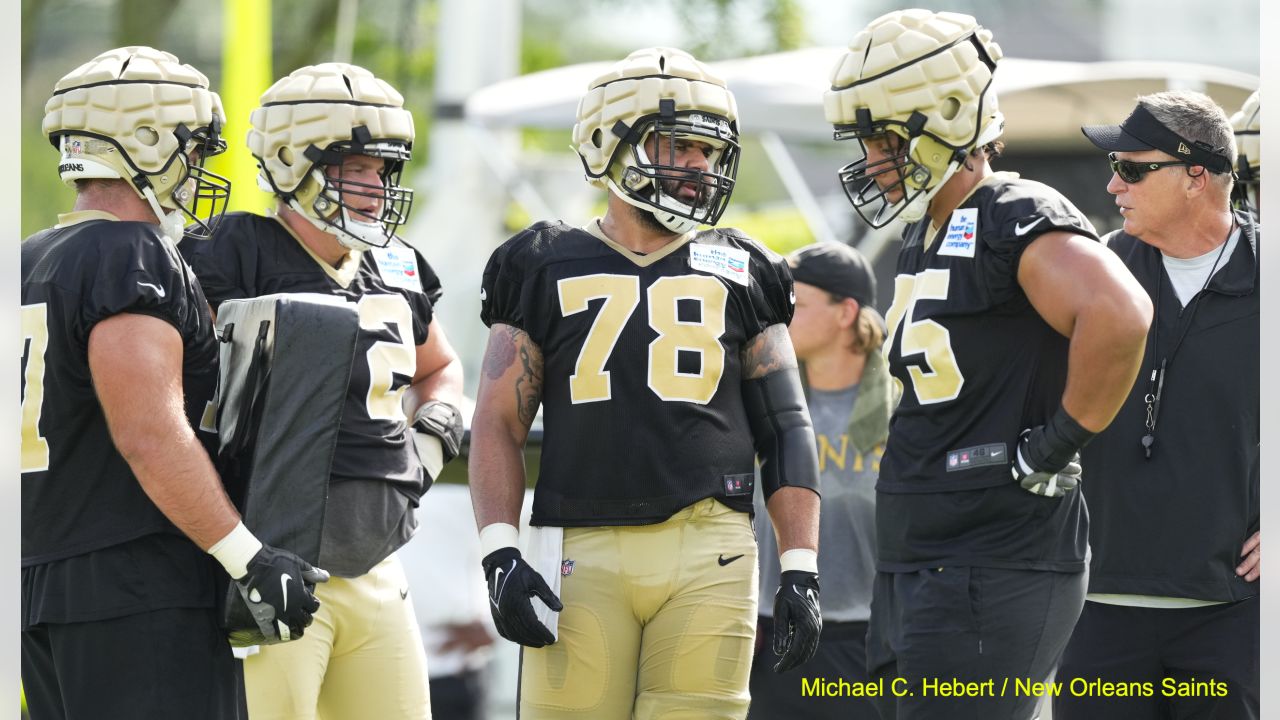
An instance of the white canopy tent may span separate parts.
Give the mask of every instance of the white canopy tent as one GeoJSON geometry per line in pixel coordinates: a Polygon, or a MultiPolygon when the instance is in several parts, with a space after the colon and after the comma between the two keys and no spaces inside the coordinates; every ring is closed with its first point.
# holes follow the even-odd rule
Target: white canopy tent
{"type": "MultiPolygon", "coordinates": [[[[1233,112],[1259,84],[1256,75],[1200,64],[1159,62],[1102,62],[1086,63],[1005,58],[995,74],[995,89],[1008,120],[1007,141],[1054,145],[1084,144],[1079,125],[1118,121],[1129,113],[1136,95],[1170,89],[1192,89],[1204,92],[1233,112]]],[[[822,114],[822,93],[829,87],[828,78],[844,48],[821,47],[708,64],[725,79],[737,98],[743,132],[774,132],[788,139],[829,139],[831,131],[822,114]]],[[[611,67],[612,61],[574,65],[538,72],[493,84],[470,95],[464,112],[469,120],[487,128],[539,127],[568,129],[574,122],[577,103],[590,81],[611,67]]]]}
{"type": "MultiPolygon", "coordinates": [[[[1008,123],[1003,139],[1010,145],[1042,151],[1087,152],[1092,150],[1079,130],[1081,125],[1118,122],[1128,114],[1137,95],[1172,89],[1191,89],[1207,93],[1231,113],[1259,86],[1256,75],[1202,64],[1137,61],[1087,63],[1005,58],[995,74],[995,89],[1008,123]]],[[[726,80],[736,96],[743,133],[756,135],[792,199],[818,240],[836,240],[830,220],[790,154],[785,141],[819,141],[831,138],[831,128],[822,115],[822,93],[829,87],[828,78],[844,48],[820,47],[708,64],[726,80]]],[[[489,131],[526,127],[568,130],[575,121],[576,107],[589,82],[609,68],[613,62],[595,62],[557,68],[498,82],[471,94],[465,105],[465,117],[485,138],[485,159],[532,214],[554,216],[538,192],[520,174],[517,162],[497,151],[489,131]]],[[[886,233],[870,233],[859,246],[874,259],[886,239],[886,233]]]]}

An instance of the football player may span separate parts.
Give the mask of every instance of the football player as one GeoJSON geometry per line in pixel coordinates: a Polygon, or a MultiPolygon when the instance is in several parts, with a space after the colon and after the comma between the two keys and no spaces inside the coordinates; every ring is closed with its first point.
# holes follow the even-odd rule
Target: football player
{"type": "Polygon", "coordinates": [[[561,222],[537,222],[502,245],[491,256],[482,281],[482,319],[491,328],[473,425],[470,477],[495,623],[502,636],[523,646],[519,713],[526,718],[742,718],[746,712],[757,603],[757,561],[751,519],[755,456],[760,455],[762,483],[778,533],[782,574],[775,602],[777,671],[794,668],[812,656],[820,629],[816,556],[818,503],[815,442],[786,326],[793,312],[792,280],[784,260],[733,229],[697,230],[718,221],[732,193],[739,157],[737,113],[732,93],[708,68],[680,49],[652,48],[634,52],[593,82],[580,102],[573,137],[589,182],[609,192],[606,213],[578,228],[561,222]],[[540,474],[533,501],[528,561],[518,548],[517,520],[526,481],[520,451],[540,404],[545,414],[540,474]]]}
{"type": "Polygon", "coordinates": [[[318,605],[308,588],[325,577],[296,556],[261,544],[244,526],[210,460],[206,446],[212,435],[197,432],[217,378],[217,346],[202,290],[174,245],[188,219],[199,234],[223,208],[229,192],[229,183],[202,168],[206,159],[223,151],[221,102],[203,74],[170,54],[146,47],[125,47],[103,53],[60,79],[47,106],[42,128],[60,154],[59,174],[77,192],[74,210],[21,244],[21,320],[24,338],[22,401],[22,676],[32,718],[227,718],[239,716],[238,673],[214,608],[224,576],[205,552],[212,553],[230,575],[265,633],[280,640],[301,636],[318,605]]]}
{"type": "Polygon", "coordinates": [[[1077,484],[1081,476],[1077,452],[1114,417],[1136,376],[1152,307],[1145,294],[1116,258],[1099,244],[1091,224],[1065,197],[1044,184],[992,169],[1004,123],[991,82],[1002,54],[990,32],[967,15],[914,9],[885,14],[859,33],[835,69],[823,101],[837,140],[856,140],[863,156],[840,170],[840,180],[859,215],[874,227],[904,220],[885,350],[902,399],[893,417],[877,488],[878,563],[867,643],[869,675],[890,682],[901,677],[902,696],[878,699],[884,718],[1030,718],[1038,698],[998,692],[1002,682],[1014,678],[1044,679],[1060,656],[1084,600],[1087,515],[1077,484]],[[978,694],[940,692],[939,679],[978,683],[978,694]]]}
{"type": "Polygon", "coordinates": [[[1236,167],[1237,180],[1234,189],[1232,200],[1235,207],[1240,210],[1248,210],[1260,217],[1260,168],[1261,164],[1260,141],[1260,91],[1255,91],[1246,101],[1240,110],[1230,117],[1238,147],[1238,157],[1236,167]]]}
{"type": "Polygon", "coordinates": [[[274,192],[278,206],[267,215],[231,213],[217,225],[210,241],[184,241],[183,247],[215,310],[226,300],[282,293],[322,293],[355,305],[361,326],[331,467],[319,562],[335,576],[318,594],[324,604],[312,631],[299,644],[266,646],[245,660],[248,705],[253,716],[288,718],[428,718],[430,714],[425,655],[403,571],[394,551],[409,540],[417,525],[413,510],[445,462],[457,454],[461,438],[461,365],[431,310],[442,292],[438,278],[421,255],[394,235],[411,210],[412,191],[399,183],[415,137],[413,119],[398,91],[363,68],[337,62],[299,68],[269,87],[251,116],[247,144],[260,166],[259,185],[274,192]],[[420,458],[413,439],[415,426],[427,437],[420,458]]]}

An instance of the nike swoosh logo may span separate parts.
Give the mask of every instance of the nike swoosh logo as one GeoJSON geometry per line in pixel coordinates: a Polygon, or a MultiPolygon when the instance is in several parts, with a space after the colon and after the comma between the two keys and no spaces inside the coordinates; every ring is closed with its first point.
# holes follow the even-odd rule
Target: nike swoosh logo
{"type": "Polygon", "coordinates": [[[402,599],[403,600],[407,599],[408,593],[409,595],[409,589],[405,589],[400,591],[400,595],[402,599]]]}
{"type": "Polygon", "coordinates": [[[1025,226],[1021,225],[1020,223],[1015,225],[1014,231],[1016,236],[1023,236],[1038,224],[1045,219],[1043,216],[1037,218],[1029,224],[1025,226]]]}
{"type": "Polygon", "coordinates": [[[992,450],[990,453],[991,457],[998,457],[1002,455],[1003,454],[1003,450],[992,450]]]}
{"type": "Polygon", "coordinates": [[[142,287],[149,287],[155,291],[159,298],[163,299],[166,295],[166,291],[161,287],[152,283],[142,282],[139,281],[137,284],[142,287]]]}
{"type": "Polygon", "coordinates": [[[281,578],[282,593],[283,597],[282,608],[282,612],[287,611],[288,604],[289,590],[288,584],[293,578],[288,575],[282,575],[281,578]]]}
{"type": "Polygon", "coordinates": [[[721,553],[718,558],[718,562],[720,566],[725,566],[745,556],[741,554],[733,556],[726,559],[721,553]]]}

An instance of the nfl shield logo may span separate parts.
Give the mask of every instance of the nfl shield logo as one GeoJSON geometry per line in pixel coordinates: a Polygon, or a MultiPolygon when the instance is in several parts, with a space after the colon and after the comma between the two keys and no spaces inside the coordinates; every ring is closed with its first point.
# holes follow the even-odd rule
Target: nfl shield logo
{"type": "Polygon", "coordinates": [[[575,565],[575,561],[570,559],[566,559],[562,561],[561,568],[561,575],[566,577],[572,574],[575,565]]]}

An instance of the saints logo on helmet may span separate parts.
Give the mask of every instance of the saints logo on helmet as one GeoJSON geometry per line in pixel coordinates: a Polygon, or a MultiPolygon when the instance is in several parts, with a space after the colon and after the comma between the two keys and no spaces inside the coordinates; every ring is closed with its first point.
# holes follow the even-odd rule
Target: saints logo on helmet
{"type": "Polygon", "coordinates": [[[218,95],[210,90],[207,78],[190,65],[182,64],[174,55],[148,47],[130,46],[104,52],[61,78],[46,106],[42,130],[60,151],[59,174],[69,186],[81,180],[123,179],[148,203],[170,239],[179,240],[188,222],[187,234],[207,238],[212,221],[225,211],[231,183],[202,167],[207,158],[225,151],[227,143],[219,136],[226,120],[218,95]]]}
{"type": "Polygon", "coordinates": [[[841,168],[840,181],[857,212],[873,227],[882,227],[898,216],[911,223],[923,217],[931,199],[974,149],[995,141],[1003,131],[1004,121],[991,86],[993,73],[1003,53],[989,32],[968,15],[915,9],[892,12],[877,19],[857,35],[833,72],[830,90],[824,94],[825,116],[834,126],[836,140],[859,139],[864,157],[841,168]],[[888,157],[869,164],[867,157],[868,139],[888,149],[888,157]]]}
{"type": "Polygon", "coordinates": [[[404,108],[401,94],[364,68],[344,63],[326,63],[300,68],[271,86],[261,97],[261,106],[251,114],[248,146],[260,165],[259,186],[279,197],[318,228],[334,235],[345,246],[359,250],[387,246],[398,228],[408,219],[414,191],[399,184],[404,164],[410,157],[414,134],[413,115],[404,108]],[[380,185],[342,177],[343,159],[354,154],[383,159],[380,185]]]}
{"type": "Polygon", "coordinates": [[[685,233],[700,224],[714,225],[723,213],[734,187],[739,158],[736,102],[723,81],[685,51],[669,48],[638,49],[590,84],[588,92],[579,103],[572,137],[590,183],[611,190],[626,202],[651,213],[662,226],[675,233],[685,233]],[[681,164],[676,152],[692,143],[703,146],[707,170],[681,164]]]}
{"type": "Polygon", "coordinates": [[[1236,169],[1237,181],[1233,190],[1233,201],[1238,208],[1251,210],[1256,213],[1260,208],[1260,177],[1261,171],[1260,134],[1260,91],[1255,91],[1246,101],[1241,109],[1230,118],[1238,144],[1238,157],[1236,169]]]}

